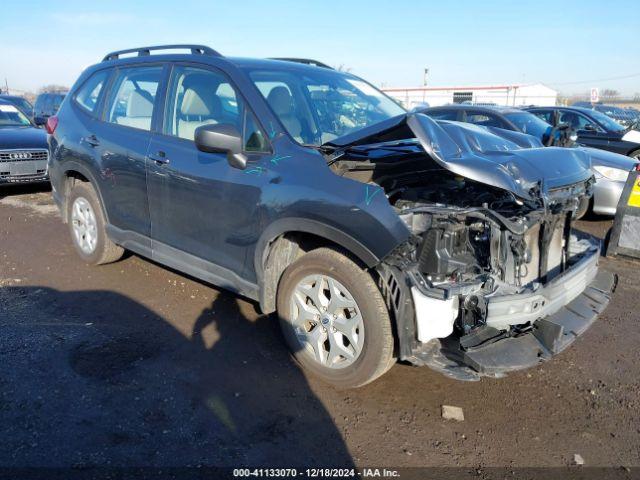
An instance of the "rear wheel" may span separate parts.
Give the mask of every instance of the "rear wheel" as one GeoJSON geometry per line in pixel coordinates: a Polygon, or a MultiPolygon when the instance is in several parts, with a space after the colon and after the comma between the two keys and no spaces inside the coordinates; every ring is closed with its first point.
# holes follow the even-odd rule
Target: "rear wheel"
{"type": "Polygon", "coordinates": [[[640,149],[634,151],[629,154],[630,157],[635,159],[639,161],[640,161],[640,149]]]}
{"type": "Polygon", "coordinates": [[[295,358],[305,369],[329,383],[342,388],[351,388],[361,386],[372,381],[387,371],[394,364],[393,353],[394,341],[389,314],[382,296],[370,274],[344,255],[327,248],[320,248],[304,255],[288,267],[283,274],[278,290],[277,306],[282,330],[295,358]]]}
{"type": "Polygon", "coordinates": [[[67,202],[68,208],[67,217],[72,241],[77,252],[83,260],[90,264],[96,265],[110,263],[116,261],[122,257],[124,250],[119,246],[115,244],[107,237],[105,229],[105,221],[99,198],[90,183],[82,182],[76,182],[71,191],[67,202]]]}

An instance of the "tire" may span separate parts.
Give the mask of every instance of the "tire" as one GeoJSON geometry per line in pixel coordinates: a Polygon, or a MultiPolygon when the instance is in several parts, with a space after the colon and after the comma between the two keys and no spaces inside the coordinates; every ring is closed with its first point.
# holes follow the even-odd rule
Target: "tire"
{"type": "Polygon", "coordinates": [[[628,156],[635,159],[640,161],[640,149],[633,151],[628,155],[628,156]]]}
{"type": "Polygon", "coordinates": [[[393,358],[394,340],[389,314],[382,296],[371,275],[345,256],[330,248],[319,248],[304,255],[291,264],[282,275],[277,292],[277,309],[282,331],[294,357],[307,372],[338,388],[353,388],[362,386],[374,380],[386,372],[395,363],[393,358]],[[325,311],[316,307],[316,302],[327,306],[325,311]],[[315,319],[309,322],[302,321],[311,317],[315,319]]]}
{"type": "Polygon", "coordinates": [[[71,191],[67,203],[67,218],[72,242],[79,256],[86,262],[92,265],[97,265],[111,263],[120,259],[124,253],[124,249],[114,243],[107,237],[105,229],[105,220],[100,201],[93,186],[86,182],[76,182],[71,191]],[[78,214],[78,209],[82,214],[78,214]]]}

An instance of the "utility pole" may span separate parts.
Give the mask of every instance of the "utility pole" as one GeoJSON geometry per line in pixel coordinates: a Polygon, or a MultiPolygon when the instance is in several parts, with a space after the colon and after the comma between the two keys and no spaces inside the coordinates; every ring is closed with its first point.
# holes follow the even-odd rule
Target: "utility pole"
{"type": "Polygon", "coordinates": [[[428,81],[429,68],[424,68],[423,85],[427,87],[428,81]]]}
{"type": "Polygon", "coordinates": [[[5,78],[5,91],[8,95],[9,93],[8,82],[6,76],[5,78]]]}

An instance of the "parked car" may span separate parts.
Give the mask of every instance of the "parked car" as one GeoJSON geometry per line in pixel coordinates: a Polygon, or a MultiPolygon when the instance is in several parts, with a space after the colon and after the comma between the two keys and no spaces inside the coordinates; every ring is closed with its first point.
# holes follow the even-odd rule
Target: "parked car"
{"type": "Polygon", "coordinates": [[[603,113],[618,123],[626,127],[631,126],[636,123],[636,117],[633,112],[613,105],[604,104],[600,103],[592,104],[589,102],[576,102],[571,106],[592,109],[597,111],[603,113]]]}
{"type": "Polygon", "coordinates": [[[58,92],[43,93],[38,95],[36,99],[33,111],[33,120],[36,125],[40,126],[44,125],[49,117],[55,115],[66,95],[66,93],[58,92]]]}
{"type": "Polygon", "coordinates": [[[10,103],[14,105],[18,108],[29,118],[31,118],[33,114],[33,107],[29,101],[23,97],[15,95],[4,94],[0,94],[0,99],[10,103]]]}
{"type": "Polygon", "coordinates": [[[523,148],[480,127],[453,122],[437,122],[423,114],[407,112],[370,84],[349,73],[287,61],[228,58],[205,46],[188,45],[188,53],[165,52],[161,46],[114,52],[82,73],[56,115],[48,120],[52,192],[79,256],[91,265],[118,261],[125,248],[256,301],[264,313],[277,312],[284,335],[297,361],[312,374],[340,387],[357,387],[378,378],[398,359],[433,368],[457,379],[477,379],[535,365],[564,349],[586,330],[608,303],[614,276],[597,268],[600,242],[570,229],[579,202],[590,195],[593,180],[587,153],[574,148],[523,148]]]}
{"type": "MultiPolygon", "coordinates": [[[[555,129],[548,123],[532,113],[518,109],[502,107],[488,107],[457,105],[449,105],[421,110],[426,114],[436,119],[451,120],[473,123],[488,128],[494,133],[514,142],[523,147],[535,148],[544,144],[554,144],[558,146],[573,147],[577,138],[574,130],[561,123],[555,129]],[[517,132],[532,135],[541,142],[537,146],[534,142],[528,145],[520,139],[514,137],[506,132],[517,132]]],[[[593,188],[594,194],[591,200],[584,199],[575,217],[580,218],[590,210],[600,215],[615,215],[617,205],[630,170],[634,169],[638,162],[625,156],[613,153],[590,149],[589,154],[596,181],[593,188]]]]}
{"type": "Polygon", "coordinates": [[[568,124],[577,132],[579,144],[586,146],[605,150],[640,159],[640,132],[630,127],[624,127],[606,115],[595,110],[581,107],[571,107],[556,106],[552,107],[527,107],[526,110],[538,116],[547,123],[556,124],[562,123],[568,124]]]}
{"type": "Polygon", "coordinates": [[[530,113],[518,108],[493,106],[487,106],[459,104],[448,105],[423,109],[422,112],[438,120],[450,120],[464,122],[487,127],[498,128],[527,134],[536,137],[546,146],[573,146],[577,137],[573,131],[565,126],[559,125],[555,128],[551,125],[530,113]]]}
{"type": "Polygon", "coordinates": [[[42,182],[47,181],[47,170],[48,148],[46,134],[43,130],[35,127],[24,113],[13,104],[0,98],[0,184],[24,182],[42,182]]]}

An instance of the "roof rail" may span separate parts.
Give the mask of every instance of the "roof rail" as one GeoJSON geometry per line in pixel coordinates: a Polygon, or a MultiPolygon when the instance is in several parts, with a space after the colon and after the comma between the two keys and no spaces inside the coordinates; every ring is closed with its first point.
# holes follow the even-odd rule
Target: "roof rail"
{"type": "Polygon", "coordinates": [[[330,69],[334,68],[322,62],[316,60],[303,58],[271,58],[272,60],[276,60],[292,62],[298,63],[330,69]]]}
{"type": "Polygon", "coordinates": [[[184,49],[190,50],[192,54],[197,54],[221,57],[222,55],[209,47],[203,45],[181,44],[176,44],[174,45],[163,45],[143,47],[129,49],[116,51],[110,53],[105,56],[102,61],[106,61],[118,59],[122,54],[136,53],[140,56],[148,56],[152,50],[161,50],[184,49]]]}

